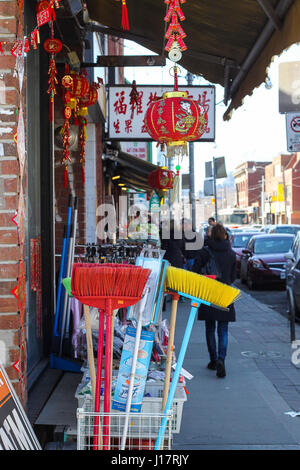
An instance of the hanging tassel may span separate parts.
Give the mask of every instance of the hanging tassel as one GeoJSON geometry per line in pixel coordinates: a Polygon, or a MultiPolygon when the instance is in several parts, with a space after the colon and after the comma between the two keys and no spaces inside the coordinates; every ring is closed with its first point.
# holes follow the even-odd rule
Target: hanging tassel
{"type": "Polygon", "coordinates": [[[126,0],[122,0],[122,29],[125,30],[129,30],[129,24],[128,13],[127,9],[126,0]]]}
{"type": "Polygon", "coordinates": [[[54,105],[54,96],[52,92],[51,94],[49,104],[49,122],[51,123],[53,122],[53,118],[54,110],[53,111],[54,105]]]}
{"type": "Polygon", "coordinates": [[[67,174],[68,170],[68,166],[66,165],[65,164],[64,175],[64,188],[67,188],[68,184],[68,176],[67,174]]]}
{"type": "Polygon", "coordinates": [[[82,166],[82,185],[85,185],[85,167],[83,163],[82,166]]]}

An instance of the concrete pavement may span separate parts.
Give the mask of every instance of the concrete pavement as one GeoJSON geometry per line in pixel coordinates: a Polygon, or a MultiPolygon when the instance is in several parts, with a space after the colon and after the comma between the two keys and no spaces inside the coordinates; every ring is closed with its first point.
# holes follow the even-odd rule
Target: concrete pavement
{"type": "MultiPolygon", "coordinates": [[[[208,370],[206,366],[209,361],[205,337],[204,322],[195,321],[183,367],[195,377],[191,381],[187,381],[188,399],[184,405],[181,432],[174,435],[173,449],[271,449],[300,449],[300,417],[292,417],[284,413],[291,411],[300,411],[300,371],[291,362],[292,349],[290,341],[288,320],[272,309],[254,299],[251,295],[243,292],[240,300],[236,302],[237,322],[229,324],[229,343],[226,364],[227,376],[223,379],[217,378],[215,371],[208,370]]],[[[189,302],[179,303],[176,326],[175,341],[178,353],[189,311],[189,302]]],[[[296,335],[300,340],[300,327],[296,324],[296,335]]],[[[168,317],[170,310],[170,302],[163,317],[168,317]]]]}

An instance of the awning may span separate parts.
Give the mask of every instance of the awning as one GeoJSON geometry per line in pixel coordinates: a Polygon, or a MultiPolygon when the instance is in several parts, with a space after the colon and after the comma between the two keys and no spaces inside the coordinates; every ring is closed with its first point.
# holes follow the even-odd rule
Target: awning
{"type": "Polygon", "coordinates": [[[114,158],[116,162],[116,166],[114,168],[114,177],[120,176],[120,178],[114,181],[118,184],[125,184],[126,187],[134,189],[141,189],[149,192],[154,190],[149,184],[148,179],[149,174],[153,171],[159,168],[159,166],[153,164],[133,156],[120,150],[114,158]]]}
{"type": "MultiPolygon", "coordinates": [[[[244,97],[249,94],[267,78],[266,70],[275,54],[277,55],[294,43],[300,41],[300,0],[189,0],[181,5],[186,19],[182,25],[187,36],[185,42],[188,48],[183,54],[180,64],[193,74],[201,75],[210,82],[224,86],[225,103],[231,103],[224,115],[225,120],[230,119],[231,111],[242,105],[244,97]]],[[[164,53],[164,18],[167,6],[163,0],[127,0],[127,4],[130,26],[130,32],[121,30],[121,2],[109,0],[86,0],[90,20],[97,21],[100,25],[90,25],[89,28],[120,37],[130,39],[159,54],[164,53]]]]}

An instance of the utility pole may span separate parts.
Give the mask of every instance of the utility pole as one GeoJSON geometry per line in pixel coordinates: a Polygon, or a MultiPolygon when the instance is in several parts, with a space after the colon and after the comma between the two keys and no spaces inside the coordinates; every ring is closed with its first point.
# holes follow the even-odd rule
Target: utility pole
{"type": "MultiPolygon", "coordinates": [[[[194,162],[194,144],[193,142],[189,142],[188,146],[189,150],[189,187],[190,185],[189,193],[190,205],[191,203],[192,229],[196,230],[196,218],[195,195],[195,182],[194,177],[195,173],[194,162]]],[[[186,78],[188,85],[192,85],[193,81],[193,76],[189,71],[186,76],[186,78]]]]}

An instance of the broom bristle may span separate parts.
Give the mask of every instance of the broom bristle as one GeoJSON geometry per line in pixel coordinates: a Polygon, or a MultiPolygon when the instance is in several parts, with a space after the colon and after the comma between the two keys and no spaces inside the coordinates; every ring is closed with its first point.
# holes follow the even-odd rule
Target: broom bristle
{"type": "Polygon", "coordinates": [[[99,297],[141,297],[148,278],[151,271],[142,267],[133,265],[108,264],[84,263],[77,263],[73,265],[71,284],[72,291],[76,296],[99,297]]]}
{"type": "Polygon", "coordinates": [[[226,308],[240,297],[240,290],[227,285],[220,282],[204,276],[181,269],[169,266],[167,270],[165,283],[166,287],[180,292],[196,298],[202,300],[206,301],[218,306],[226,308]]]}

